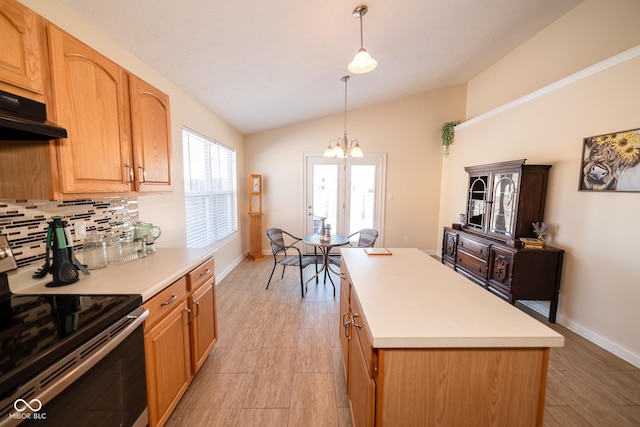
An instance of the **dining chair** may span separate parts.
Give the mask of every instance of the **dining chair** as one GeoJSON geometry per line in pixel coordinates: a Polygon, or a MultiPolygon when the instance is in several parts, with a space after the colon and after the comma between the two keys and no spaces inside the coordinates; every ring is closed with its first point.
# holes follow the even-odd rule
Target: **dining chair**
{"type": "MultiPolygon", "coordinates": [[[[366,228],[358,231],[348,236],[350,241],[349,245],[352,247],[359,247],[364,248],[369,247],[373,247],[377,239],[379,234],[377,230],[372,228],[366,228]],[[354,246],[351,242],[351,238],[359,234],[357,244],[354,246]]],[[[338,254],[338,256],[329,256],[329,263],[337,266],[341,266],[341,258],[338,254]]]]}
{"type": "MultiPolygon", "coordinates": [[[[315,264],[317,269],[317,257],[303,256],[301,250],[295,246],[301,239],[279,228],[267,228],[266,235],[269,241],[272,251],[274,259],[274,265],[266,287],[268,289],[274,272],[278,264],[283,265],[282,275],[283,279],[286,266],[298,266],[300,271],[300,279],[302,298],[304,296],[303,269],[309,265],[315,264]],[[285,242],[285,236],[288,236],[286,240],[291,240],[290,244],[285,242]],[[287,254],[287,250],[294,253],[294,255],[287,254]],[[281,255],[285,256],[278,258],[281,255]]],[[[316,276],[316,281],[318,280],[316,276]]]]}

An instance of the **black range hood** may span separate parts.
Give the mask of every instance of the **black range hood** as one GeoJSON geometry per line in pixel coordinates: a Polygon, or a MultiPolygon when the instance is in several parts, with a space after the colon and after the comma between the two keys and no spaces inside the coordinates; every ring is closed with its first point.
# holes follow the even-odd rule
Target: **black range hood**
{"type": "Polygon", "coordinates": [[[66,129],[46,120],[46,109],[45,104],[2,91],[0,91],[0,140],[19,140],[24,141],[47,140],[62,138],[67,138],[67,133],[66,129]]]}

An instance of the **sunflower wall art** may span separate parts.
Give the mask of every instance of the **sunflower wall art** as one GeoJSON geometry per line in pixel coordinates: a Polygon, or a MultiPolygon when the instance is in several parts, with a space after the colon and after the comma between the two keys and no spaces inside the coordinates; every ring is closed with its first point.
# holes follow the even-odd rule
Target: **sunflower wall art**
{"type": "Polygon", "coordinates": [[[640,191],[640,129],[625,131],[590,137],[584,139],[581,175],[579,190],[584,191],[603,191],[636,192],[640,191]]]}

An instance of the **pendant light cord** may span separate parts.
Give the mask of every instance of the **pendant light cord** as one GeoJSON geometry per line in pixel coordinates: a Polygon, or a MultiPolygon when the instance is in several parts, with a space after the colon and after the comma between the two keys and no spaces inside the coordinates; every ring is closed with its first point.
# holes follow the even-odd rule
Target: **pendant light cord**
{"type": "Polygon", "coordinates": [[[347,134],[347,83],[350,77],[350,76],[347,75],[342,78],[343,79],[345,83],[345,87],[344,116],[344,132],[345,142],[346,144],[347,134]]]}

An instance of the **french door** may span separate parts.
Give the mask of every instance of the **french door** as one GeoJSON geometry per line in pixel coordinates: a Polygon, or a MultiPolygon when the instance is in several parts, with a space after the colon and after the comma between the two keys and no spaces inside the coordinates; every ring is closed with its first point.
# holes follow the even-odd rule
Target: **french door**
{"type": "Polygon", "coordinates": [[[384,208],[384,190],[386,159],[386,153],[373,153],[361,158],[328,158],[317,155],[305,155],[305,235],[314,234],[320,231],[322,219],[330,226],[332,234],[349,235],[363,228],[376,228],[380,233],[376,245],[382,245],[384,208]]]}

